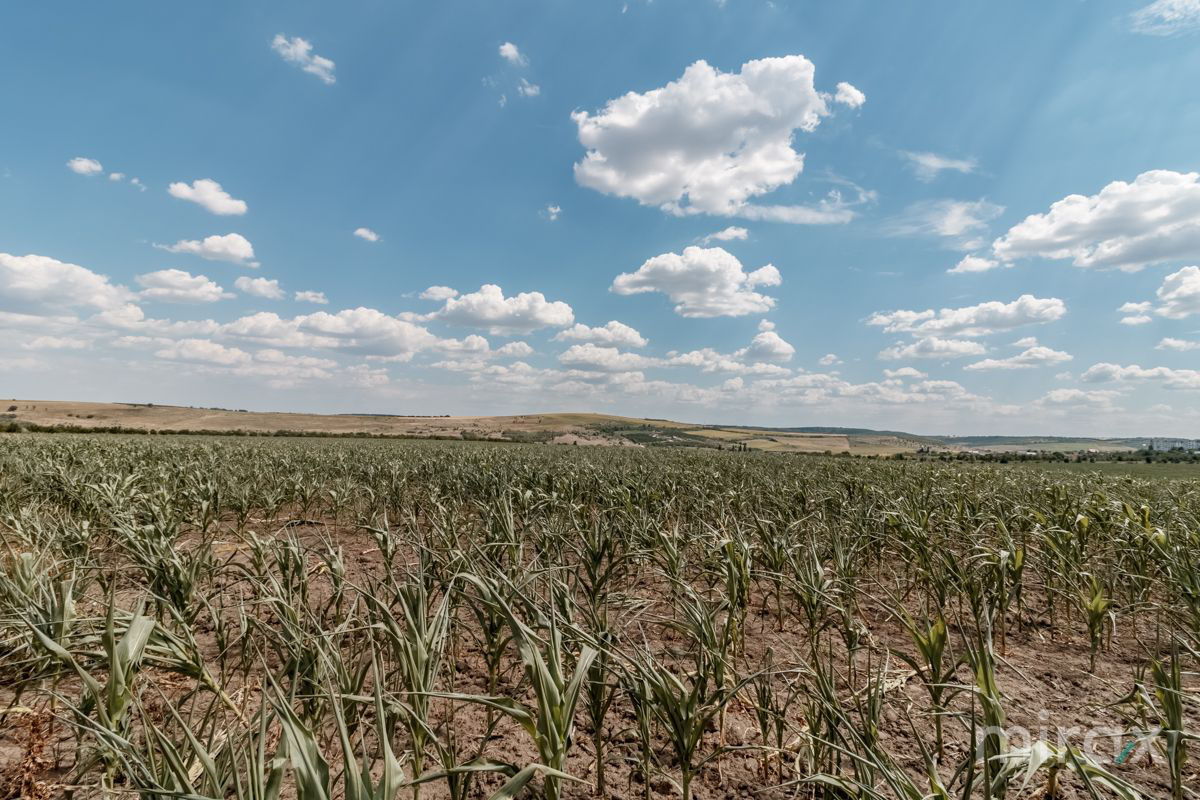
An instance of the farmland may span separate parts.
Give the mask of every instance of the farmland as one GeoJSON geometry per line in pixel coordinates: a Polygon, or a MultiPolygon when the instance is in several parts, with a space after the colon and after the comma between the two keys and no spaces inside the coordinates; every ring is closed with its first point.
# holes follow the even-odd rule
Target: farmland
{"type": "MultiPolygon", "coordinates": [[[[857,798],[1194,797],[1200,599],[1200,483],[1123,474],[676,447],[566,447],[478,442],[19,434],[0,438],[0,796],[393,800],[397,798],[857,798]]],[[[614,417],[613,430],[636,430],[634,422],[614,417]]]]}

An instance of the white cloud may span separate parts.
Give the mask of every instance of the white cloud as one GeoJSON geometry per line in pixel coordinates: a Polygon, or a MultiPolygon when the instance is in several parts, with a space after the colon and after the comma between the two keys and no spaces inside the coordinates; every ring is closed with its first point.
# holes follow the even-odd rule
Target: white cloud
{"type": "Polygon", "coordinates": [[[390,380],[386,370],[379,368],[373,368],[363,364],[347,367],[343,372],[349,379],[352,384],[360,388],[375,388],[387,384],[390,380]]]}
{"type": "Polygon", "coordinates": [[[927,377],[927,374],[912,367],[905,366],[894,370],[888,369],[883,370],[886,378],[893,379],[904,379],[908,378],[915,379],[922,379],[927,377]]]}
{"type": "Polygon", "coordinates": [[[425,328],[408,321],[393,317],[371,308],[360,307],[340,311],[334,314],[321,311],[294,318],[289,325],[301,334],[317,337],[323,346],[398,360],[407,360],[418,351],[434,346],[439,340],[425,328]]]}
{"type": "Polygon", "coordinates": [[[972,250],[984,245],[986,241],[981,237],[988,231],[989,223],[1003,213],[1004,207],[981,199],[976,201],[934,200],[914,203],[902,213],[885,224],[884,231],[892,235],[914,235],[935,236],[945,239],[950,246],[963,250],[972,250]]]}
{"type": "Polygon", "coordinates": [[[197,362],[228,366],[247,364],[253,359],[249,353],[238,348],[226,347],[209,339],[183,339],[155,352],[156,356],[167,360],[197,362]]]}
{"type": "Polygon", "coordinates": [[[793,182],[803,169],[804,156],[792,148],[795,131],[811,132],[829,112],[825,98],[813,85],[814,65],[801,55],[748,61],[736,73],[722,73],[702,60],[690,65],[680,79],[644,93],[631,92],[612,100],[595,115],[582,110],[572,113],[586,156],[574,166],[577,183],[600,192],[630,198],[675,214],[706,214],[811,223],[847,222],[853,215],[835,195],[834,201],[815,207],[753,205],[750,201],[793,182]]]}
{"type": "Polygon", "coordinates": [[[203,275],[193,275],[180,269],[166,269],[140,275],[136,278],[137,283],[144,288],[138,295],[143,298],[165,302],[186,303],[208,303],[233,298],[233,294],[225,291],[216,283],[203,275]]]}
{"type": "Polygon", "coordinates": [[[1179,352],[1185,352],[1195,350],[1200,350],[1200,341],[1193,341],[1185,340],[1169,337],[1165,337],[1157,344],[1156,349],[1165,350],[1171,350],[1179,352]]]}
{"type": "Polygon", "coordinates": [[[572,345],[563,353],[557,359],[566,366],[584,369],[617,372],[636,370],[661,364],[660,359],[650,358],[634,353],[622,352],[615,347],[600,346],[592,343],[572,345]]]}
{"type": "Polygon", "coordinates": [[[281,33],[274,37],[271,48],[287,62],[300,67],[305,72],[316,76],[326,84],[330,85],[335,83],[336,79],[334,74],[335,64],[331,59],[314,54],[312,43],[300,37],[287,37],[281,33]]]}
{"type": "Polygon", "coordinates": [[[1156,293],[1160,304],[1155,310],[1158,315],[1171,319],[1182,319],[1194,314],[1200,314],[1200,267],[1189,265],[1167,276],[1156,293]]]}
{"type": "Polygon", "coordinates": [[[18,256],[0,252],[0,309],[9,309],[26,314],[34,314],[41,310],[84,308],[105,311],[119,309],[131,301],[132,295],[126,288],[111,284],[107,277],[80,266],[33,254],[18,256]]]}
{"type": "Polygon", "coordinates": [[[1034,345],[1017,355],[1001,359],[986,359],[966,365],[964,370],[979,371],[1023,369],[1061,364],[1074,358],[1068,353],[1054,350],[1044,346],[1034,345]]]}
{"type": "Polygon", "coordinates": [[[524,341],[515,341],[507,343],[496,350],[495,354],[507,357],[526,357],[532,355],[534,352],[533,348],[524,341]]]}
{"type": "Polygon", "coordinates": [[[1142,172],[1132,183],[1114,180],[1093,196],[1071,195],[1052,204],[1048,213],[1030,215],[994,242],[993,251],[1004,262],[1022,258],[1070,259],[1075,266],[1137,271],[1149,265],[1200,255],[1200,173],[1180,173],[1167,170],[1142,172]]]}
{"type": "Polygon", "coordinates": [[[1149,323],[1153,320],[1149,314],[1153,304],[1148,301],[1143,302],[1126,302],[1117,310],[1124,315],[1119,322],[1124,325],[1135,326],[1149,323]]]}
{"type": "Polygon", "coordinates": [[[532,83],[525,78],[521,78],[517,88],[518,94],[524,97],[536,97],[540,95],[541,91],[540,86],[532,83]]]}
{"type": "Polygon", "coordinates": [[[22,346],[25,350],[70,350],[89,349],[93,342],[79,337],[38,336],[22,346]]]}
{"type": "Polygon", "coordinates": [[[1113,403],[1121,396],[1119,392],[1104,390],[1087,391],[1073,388],[1053,389],[1036,401],[1034,405],[1041,408],[1052,409],[1061,409],[1078,408],[1103,411],[1118,410],[1113,403]]]}
{"type": "Polygon", "coordinates": [[[759,286],[777,286],[783,281],[778,269],[769,264],[749,273],[745,272],[740,261],[722,248],[705,248],[690,246],[681,254],[667,253],[650,258],[634,273],[623,273],[614,279],[610,291],[623,295],[653,292],[665,293],[675,305],[676,313],[686,317],[740,316],[769,311],[775,304],[775,299],[752,290],[759,286]]]}
{"type": "Polygon", "coordinates": [[[172,245],[154,245],[159,248],[174,253],[183,253],[192,254],[208,260],[222,261],[241,264],[252,267],[258,267],[257,262],[252,261],[254,254],[253,246],[246,238],[236,233],[209,236],[201,240],[182,240],[172,245]]]}
{"type": "Polygon", "coordinates": [[[146,191],[146,188],[139,178],[134,177],[130,179],[130,184],[135,186],[141,191],[146,191]]]}
{"type": "Polygon", "coordinates": [[[451,287],[441,286],[430,286],[419,295],[421,299],[437,301],[442,301],[459,296],[459,292],[451,287]]]}
{"type": "Polygon", "coordinates": [[[590,327],[581,323],[576,324],[561,331],[553,338],[557,341],[572,341],[587,342],[625,347],[644,347],[648,341],[635,329],[614,319],[602,326],[590,327]]]}
{"type": "Polygon", "coordinates": [[[525,66],[528,62],[527,58],[521,53],[517,45],[506,41],[499,46],[498,51],[500,56],[511,63],[520,66],[525,66]]]}
{"type": "Polygon", "coordinates": [[[235,199],[215,181],[210,179],[197,179],[190,185],[183,182],[172,182],[168,188],[169,194],[174,197],[196,203],[215,215],[244,215],[247,211],[247,205],[244,201],[235,199]]]}
{"type": "Polygon", "coordinates": [[[842,363],[841,359],[835,353],[829,353],[819,358],[818,363],[822,366],[833,366],[842,363]]]}
{"type": "Polygon", "coordinates": [[[707,245],[714,241],[722,241],[747,240],[749,232],[746,228],[737,226],[730,226],[722,230],[703,236],[699,241],[701,245],[707,245]]]}
{"type": "Polygon", "coordinates": [[[744,348],[731,355],[723,354],[711,348],[703,348],[685,353],[670,352],[664,364],[668,366],[687,366],[694,367],[705,373],[719,372],[776,377],[791,374],[791,370],[776,364],[759,361],[751,361],[746,357],[750,356],[749,348],[744,348]]]}
{"type": "Polygon", "coordinates": [[[946,271],[950,274],[957,274],[976,273],[988,271],[1001,266],[1000,262],[983,257],[972,255],[966,255],[952,268],[946,271]]]}
{"type": "Polygon", "coordinates": [[[114,182],[118,182],[122,181],[126,177],[124,173],[120,172],[111,172],[108,177],[110,181],[114,182]]]}
{"type": "Polygon", "coordinates": [[[834,101],[850,108],[860,108],[866,101],[866,97],[863,92],[848,82],[839,82],[836,86],[836,91],[834,97],[834,101]]]}
{"type": "Polygon", "coordinates": [[[758,324],[757,329],[760,331],[769,331],[774,330],[776,326],[775,323],[767,319],[762,319],[758,324]]]}
{"type": "Polygon", "coordinates": [[[298,302],[307,302],[321,305],[325,305],[329,302],[324,293],[317,291],[306,290],[294,292],[294,300],[298,302]]]}
{"type": "Polygon", "coordinates": [[[561,213],[561,207],[555,204],[550,204],[546,206],[543,213],[549,221],[556,221],[559,217],[561,213]]]}
{"type": "Polygon", "coordinates": [[[906,332],[918,336],[954,336],[977,337],[1010,330],[1027,325],[1048,323],[1062,318],[1066,313],[1066,305],[1059,298],[1039,298],[1026,294],[1011,302],[990,301],[967,307],[919,311],[901,310],[875,313],[867,321],[868,325],[881,327],[888,333],[906,332]]]}
{"type": "Polygon", "coordinates": [[[1200,390],[1200,371],[1187,369],[1173,369],[1165,367],[1144,368],[1138,365],[1125,366],[1109,363],[1098,363],[1087,369],[1080,379],[1087,382],[1161,381],[1167,389],[1200,390]]]}
{"type": "Polygon", "coordinates": [[[541,292],[524,292],[506,299],[500,286],[485,284],[476,292],[446,299],[443,308],[429,315],[429,319],[437,319],[451,324],[486,329],[494,335],[507,335],[517,333],[526,333],[545,327],[564,327],[573,323],[574,317],[570,305],[560,301],[549,302],[541,292]]]}
{"type": "Polygon", "coordinates": [[[931,336],[909,343],[899,343],[880,352],[879,357],[886,360],[899,360],[916,358],[927,359],[949,359],[982,354],[986,352],[985,348],[977,342],[968,340],[948,339],[931,336]]]}
{"type": "Polygon", "coordinates": [[[785,362],[790,360],[795,352],[795,348],[773,331],[763,331],[755,335],[750,345],[735,352],[737,358],[747,361],[785,362]]]}
{"type": "Polygon", "coordinates": [[[1039,343],[1036,337],[1028,336],[1029,337],[1024,337],[1013,342],[1012,346],[1027,349],[1037,346],[1039,343]]]}
{"type": "Polygon", "coordinates": [[[460,339],[447,339],[441,340],[435,344],[436,349],[449,353],[486,354],[490,352],[490,345],[487,339],[476,334],[472,334],[460,339]]]}
{"type": "Polygon", "coordinates": [[[977,162],[973,159],[957,159],[929,152],[901,151],[901,155],[906,159],[920,181],[931,182],[943,171],[952,171],[968,174],[974,171],[977,167],[977,162]]]}
{"type": "Polygon", "coordinates": [[[244,294],[267,299],[279,300],[284,298],[286,294],[280,287],[278,280],[262,278],[251,278],[243,276],[236,278],[234,287],[244,294]]]}
{"type": "Polygon", "coordinates": [[[99,174],[103,172],[103,166],[96,160],[84,157],[74,157],[67,162],[66,167],[77,174],[90,176],[99,174]]]}
{"type": "Polygon", "coordinates": [[[1200,29],[1200,0],[1154,0],[1156,1],[1133,12],[1130,16],[1131,27],[1135,32],[1153,35],[1171,35],[1200,29]]]}
{"type": "Polygon", "coordinates": [[[370,229],[365,227],[360,227],[354,230],[353,235],[368,242],[379,242],[381,237],[377,233],[370,229]]]}

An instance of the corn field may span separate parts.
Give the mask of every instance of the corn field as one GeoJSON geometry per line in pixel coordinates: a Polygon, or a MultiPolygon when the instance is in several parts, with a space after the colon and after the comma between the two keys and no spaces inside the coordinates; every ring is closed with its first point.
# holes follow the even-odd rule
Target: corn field
{"type": "Polygon", "coordinates": [[[1032,469],[724,452],[422,442],[211,439],[18,434],[0,442],[0,798],[88,797],[393,800],[397,798],[890,798],[1196,798],[1197,669],[1200,631],[1200,483],[1041,473],[1032,469]]]}

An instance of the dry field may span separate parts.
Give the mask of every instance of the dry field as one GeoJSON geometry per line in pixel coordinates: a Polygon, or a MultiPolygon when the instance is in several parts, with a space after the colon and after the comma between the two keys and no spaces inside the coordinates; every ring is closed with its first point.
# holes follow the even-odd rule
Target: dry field
{"type": "Polygon", "coordinates": [[[787,457],[771,453],[418,442],[13,434],[0,436],[0,742],[0,797],[278,798],[380,800],[399,798],[858,798],[1191,797],[1197,785],[1191,750],[1197,729],[1196,651],[1200,646],[1200,491],[1195,484],[945,465],[787,457]]]}
{"type": "Polygon", "coordinates": [[[71,426],[84,429],[119,427],[128,430],[228,432],[345,435],[361,434],[435,439],[458,438],[545,442],[555,444],[613,446],[676,444],[683,446],[745,446],[753,450],[786,453],[848,452],[860,455],[885,455],[914,452],[924,443],[894,436],[797,433],[780,430],[726,426],[707,426],[657,419],[642,419],[590,413],[554,413],[507,416],[448,416],[434,417],[342,414],[337,415],[260,412],[142,404],[12,400],[0,403],[0,418],[42,426],[71,426]]]}

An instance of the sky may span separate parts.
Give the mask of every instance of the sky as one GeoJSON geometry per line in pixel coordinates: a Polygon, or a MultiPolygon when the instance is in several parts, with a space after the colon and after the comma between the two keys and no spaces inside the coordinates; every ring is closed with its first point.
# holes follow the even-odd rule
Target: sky
{"type": "Polygon", "coordinates": [[[865,426],[932,434],[1200,435],[1200,0],[1041,0],[883,3],[878,0],[528,0],[322,3],[9,3],[0,13],[0,104],[0,396],[345,413],[484,414],[592,411],[720,424],[865,426]]]}

